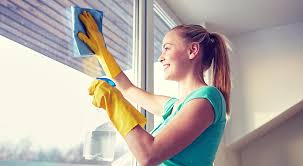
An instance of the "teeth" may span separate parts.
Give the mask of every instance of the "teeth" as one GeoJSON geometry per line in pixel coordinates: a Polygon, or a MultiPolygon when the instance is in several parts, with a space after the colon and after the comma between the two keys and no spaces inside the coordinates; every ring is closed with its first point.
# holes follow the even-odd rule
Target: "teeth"
{"type": "Polygon", "coordinates": [[[167,68],[170,66],[168,65],[165,65],[163,66],[165,70],[167,68]]]}

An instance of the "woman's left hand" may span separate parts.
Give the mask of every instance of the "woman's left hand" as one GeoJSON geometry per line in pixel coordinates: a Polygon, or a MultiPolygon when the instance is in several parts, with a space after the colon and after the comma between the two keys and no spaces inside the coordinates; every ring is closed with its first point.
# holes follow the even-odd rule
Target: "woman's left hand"
{"type": "Polygon", "coordinates": [[[97,107],[100,108],[102,108],[106,110],[108,108],[107,104],[112,104],[112,102],[118,102],[116,101],[111,100],[112,96],[121,96],[122,98],[122,94],[121,93],[117,88],[113,87],[106,82],[102,80],[94,80],[91,84],[89,88],[89,95],[94,97],[93,98],[92,104],[97,107]]]}
{"type": "Polygon", "coordinates": [[[114,125],[124,138],[126,136],[128,132],[132,130],[135,126],[139,125],[143,128],[146,123],[146,118],[134,107],[125,99],[121,93],[117,88],[113,87],[106,82],[101,80],[94,80],[89,88],[89,95],[93,96],[93,105],[99,108],[103,108],[107,113],[110,119],[114,125]]]}

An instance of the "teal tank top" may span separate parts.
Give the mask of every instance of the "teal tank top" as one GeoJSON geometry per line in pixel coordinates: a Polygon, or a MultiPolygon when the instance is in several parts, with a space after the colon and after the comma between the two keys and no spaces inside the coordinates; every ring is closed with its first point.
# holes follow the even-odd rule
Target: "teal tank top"
{"type": "MultiPolygon", "coordinates": [[[[175,113],[171,114],[175,103],[178,100],[175,98],[170,98],[165,102],[164,108],[163,121],[156,127],[151,131],[152,136],[156,136],[161,130],[161,129],[167,125],[181,109],[183,106],[185,104],[193,99],[200,98],[207,99],[212,105],[214,109],[214,114],[215,114],[213,123],[203,132],[189,145],[184,149],[176,155],[160,164],[158,166],[213,166],[213,164],[217,150],[224,132],[225,127],[226,123],[226,103],[224,98],[222,94],[216,87],[210,86],[204,86],[193,91],[188,95],[182,103],[180,103],[175,113]]],[[[201,110],[201,116],[203,116],[203,110],[201,110]]]]}

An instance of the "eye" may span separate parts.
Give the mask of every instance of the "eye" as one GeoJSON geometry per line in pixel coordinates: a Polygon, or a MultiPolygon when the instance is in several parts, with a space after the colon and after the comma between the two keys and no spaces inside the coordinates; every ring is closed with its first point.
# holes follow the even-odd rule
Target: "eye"
{"type": "Polygon", "coordinates": [[[163,45],[162,50],[162,52],[170,50],[170,46],[169,48],[168,44],[164,44],[166,45],[163,45]]]}

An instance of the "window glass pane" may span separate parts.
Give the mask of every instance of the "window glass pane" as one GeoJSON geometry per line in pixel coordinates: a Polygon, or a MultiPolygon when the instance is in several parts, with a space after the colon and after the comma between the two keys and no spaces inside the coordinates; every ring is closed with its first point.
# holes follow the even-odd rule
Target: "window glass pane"
{"type": "MultiPolygon", "coordinates": [[[[160,57],[162,49],[162,41],[165,35],[170,29],[170,28],[160,16],[155,12],[154,13],[154,61],[155,59],[154,68],[154,92],[155,94],[159,94],[167,96],[173,96],[177,97],[177,93],[178,91],[176,82],[170,81],[164,79],[163,67],[161,63],[157,61],[159,57],[160,57]]],[[[156,116],[155,115],[154,120],[155,125],[157,125],[162,119],[162,117],[158,117],[156,116]]]]}
{"type": "Polygon", "coordinates": [[[0,47],[2,51],[0,65],[1,82],[0,91],[0,165],[11,166],[28,165],[33,166],[50,165],[123,165],[130,165],[130,153],[124,141],[118,133],[111,143],[106,142],[106,138],[110,138],[111,128],[107,125],[108,120],[104,110],[98,110],[91,105],[91,98],[88,94],[87,89],[94,77],[104,75],[95,58],[73,58],[66,46],[70,40],[60,30],[64,29],[66,19],[61,11],[71,5],[93,8],[104,11],[103,30],[107,46],[130,79],[132,79],[134,74],[132,63],[132,35],[133,5],[132,0],[123,1],[119,0],[85,1],[76,0],[62,1],[0,1],[0,47]],[[114,149],[114,156],[113,161],[107,161],[97,155],[89,157],[89,153],[105,147],[108,155],[114,149]],[[89,139],[96,140],[91,142],[91,148],[83,148],[89,147],[89,139]],[[84,158],[84,154],[89,159],[84,158]]]}
{"type": "Polygon", "coordinates": [[[115,56],[118,62],[124,70],[131,69],[132,60],[132,34],[133,0],[100,0],[94,1],[72,0],[54,0],[50,1],[46,0],[33,1],[29,0],[23,1],[0,1],[0,34],[6,37],[30,48],[42,54],[82,72],[83,72],[92,76],[97,76],[100,74],[101,70],[95,58],[73,58],[70,44],[73,40],[71,36],[65,34],[71,34],[71,29],[70,25],[71,17],[66,9],[72,6],[78,6],[86,8],[92,8],[100,10],[104,12],[103,23],[103,30],[105,39],[108,47],[115,56]]]}

